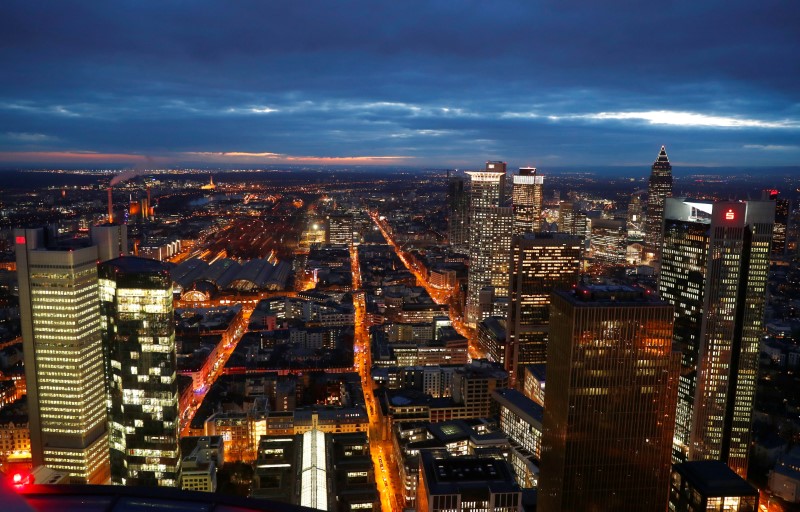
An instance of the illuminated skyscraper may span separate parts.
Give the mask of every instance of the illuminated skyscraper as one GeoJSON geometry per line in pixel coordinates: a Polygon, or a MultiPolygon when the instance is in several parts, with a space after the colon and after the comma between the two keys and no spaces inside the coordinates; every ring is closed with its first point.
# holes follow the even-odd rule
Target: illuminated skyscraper
{"type": "Polygon", "coordinates": [[[543,177],[536,174],[536,169],[532,167],[524,167],[519,169],[519,174],[512,176],[513,185],[512,194],[512,204],[514,212],[513,233],[518,234],[529,232],[537,232],[541,230],[543,189],[543,177]]]}
{"type": "Polygon", "coordinates": [[[688,460],[721,460],[743,477],[746,473],[752,414],[757,379],[759,346],[765,303],[766,287],[775,205],[772,201],[723,202],[713,203],[688,200],[684,198],[668,198],[665,203],[665,229],[659,288],[661,297],[675,306],[674,339],[683,351],[673,451],[674,462],[679,463],[688,460]]]}
{"type": "Polygon", "coordinates": [[[468,172],[471,178],[470,225],[470,242],[469,246],[470,264],[468,279],[467,312],[466,317],[467,323],[474,327],[482,319],[479,296],[482,289],[488,286],[494,287],[496,297],[505,297],[508,289],[508,272],[513,213],[512,208],[503,206],[505,195],[506,164],[502,162],[487,162],[485,171],[468,172]]]}
{"type": "Polygon", "coordinates": [[[642,204],[642,194],[640,190],[631,195],[630,201],[628,206],[626,226],[628,241],[633,242],[639,242],[644,240],[644,220],[642,204]]]}
{"type": "Polygon", "coordinates": [[[579,209],[573,202],[568,201],[564,201],[559,204],[559,211],[557,223],[558,231],[564,233],[575,235],[585,239],[588,233],[588,220],[585,213],[579,209]]]}
{"type": "Polygon", "coordinates": [[[790,199],[783,197],[779,197],[779,190],[772,189],[770,190],[765,190],[762,199],[774,201],[776,206],[771,254],[773,258],[781,259],[786,256],[787,250],[787,231],[791,209],[791,203],[790,199]]]}
{"type": "Polygon", "coordinates": [[[461,177],[451,177],[448,183],[448,193],[447,197],[448,205],[448,238],[450,245],[458,250],[466,249],[468,243],[469,227],[469,197],[465,188],[465,180],[461,177]]]}
{"type": "Polygon", "coordinates": [[[354,238],[353,232],[354,230],[354,219],[352,215],[344,213],[332,214],[327,216],[326,243],[333,244],[352,245],[354,238]]]}
{"type": "Polygon", "coordinates": [[[550,338],[547,351],[547,391],[545,395],[538,503],[538,511],[665,511],[667,506],[671,465],[670,457],[680,353],[672,348],[673,307],[665,302],[648,297],[642,290],[628,287],[579,285],[574,291],[558,291],[553,293],[550,320],[550,338]]]}
{"type": "Polygon", "coordinates": [[[672,196],[673,179],[671,173],[672,169],[664,146],[662,146],[659,154],[652,167],[649,183],[649,193],[645,232],[645,242],[658,260],[663,236],[664,208],[665,199],[672,196]]]}
{"type": "Polygon", "coordinates": [[[108,478],[108,443],[105,402],[103,360],[97,274],[98,250],[96,246],[75,245],[73,240],[67,245],[47,244],[44,229],[18,229],[14,231],[19,288],[20,308],[31,439],[31,458],[34,466],[45,465],[52,469],[69,473],[76,481],[94,484],[104,484],[108,478]]]}
{"type": "Polygon", "coordinates": [[[538,233],[514,236],[512,243],[509,293],[508,334],[507,352],[504,358],[513,385],[525,365],[546,363],[551,292],[557,289],[568,289],[578,281],[583,243],[579,236],[557,233],[538,233]]]}
{"type": "Polygon", "coordinates": [[[178,395],[176,373],[175,325],[173,316],[172,283],[167,266],[158,261],[135,257],[121,257],[100,265],[100,298],[103,317],[103,338],[107,359],[109,436],[112,483],[119,485],[176,486],[180,471],[178,395]]]}

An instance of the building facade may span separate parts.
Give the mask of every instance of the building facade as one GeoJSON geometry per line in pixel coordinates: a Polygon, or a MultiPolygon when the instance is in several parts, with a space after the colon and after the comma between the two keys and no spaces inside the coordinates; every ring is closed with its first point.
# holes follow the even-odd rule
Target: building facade
{"type": "Polygon", "coordinates": [[[31,457],[33,466],[45,465],[55,470],[67,473],[78,482],[100,484],[107,480],[109,454],[106,419],[103,354],[98,296],[98,247],[92,246],[56,245],[47,243],[44,229],[19,229],[14,232],[19,289],[20,308],[31,439],[31,457]]]}
{"type": "Polygon", "coordinates": [[[541,231],[543,190],[543,177],[537,174],[536,168],[530,167],[519,168],[519,174],[512,177],[513,186],[512,190],[513,224],[513,233],[516,235],[528,232],[536,232],[541,231]]]}
{"type": "Polygon", "coordinates": [[[448,184],[447,200],[448,202],[448,240],[451,246],[458,250],[462,250],[466,249],[469,239],[469,197],[465,188],[465,180],[461,177],[450,177],[448,184]]]}
{"type": "Polygon", "coordinates": [[[502,162],[487,162],[485,171],[468,173],[471,179],[470,224],[470,240],[469,249],[470,261],[466,315],[467,323],[474,328],[482,318],[480,303],[480,291],[486,287],[494,287],[497,297],[506,297],[508,282],[508,258],[511,242],[513,211],[511,207],[503,207],[505,196],[506,165],[502,162]]]}
{"type": "Polygon", "coordinates": [[[671,448],[680,354],[672,349],[673,308],[665,302],[653,299],[640,289],[620,286],[590,286],[581,284],[574,291],[554,291],[551,312],[551,336],[548,346],[547,370],[548,382],[544,408],[538,508],[540,512],[567,511],[666,510],[671,466],[671,448]]]}
{"type": "Polygon", "coordinates": [[[649,179],[647,213],[645,228],[645,241],[656,259],[660,259],[660,250],[663,237],[663,230],[665,199],[672,196],[673,179],[671,171],[672,169],[664,146],[662,146],[659,154],[651,169],[651,174],[649,179]]]}
{"type": "Polygon", "coordinates": [[[553,290],[568,288],[577,282],[581,264],[582,242],[580,238],[572,235],[551,233],[539,233],[515,236],[512,242],[509,293],[509,308],[507,318],[508,339],[504,361],[513,386],[525,365],[545,363],[548,336],[550,297],[553,290]]]}
{"type": "Polygon", "coordinates": [[[109,437],[110,441],[111,478],[112,484],[175,487],[179,484],[180,465],[178,392],[172,281],[167,266],[161,262],[135,257],[121,257],[100,265],[100,296],[103,325],[103,339],[107,356],[109,437]]]}
{"type": "Polygon", "coordinates": [[[675,463],[690,460],[722,460],[743,477],[746,473],[750,438],[751,422],[758,370],[759,339],[762,334],[770,247],[776,203],[769,201],[728,202],[713,203],[671,198],[666,200],[662,266],[659,278],[659,291],[662,298],[675,306],[675,324],[674,339],[683,352],[673,453],[675,463]]]}

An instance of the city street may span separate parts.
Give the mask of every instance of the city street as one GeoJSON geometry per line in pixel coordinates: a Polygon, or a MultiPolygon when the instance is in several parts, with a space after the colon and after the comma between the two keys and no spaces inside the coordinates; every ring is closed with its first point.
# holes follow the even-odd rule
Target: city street
{"type": "Polygon", "coordinates": [[[389,231],[386,221],[381,219],[378,212],[370,212],[370,216],[381,232],[387,242],[394,250],[404,265],[416,278],[418,283],[423,286],[433,300],[438,304],[449,304],[448,313],[453,326],[459,334],[468,339],[469,345],[469,355],[472,360],[485,357],[477,343],[475,331],[467,326],[463,321],[463,316],[455,306],[455,290],[451,288],[443,289],[433,287],[428,280],[426,269],[416,260],[411,261],[407,253],[400,248],[389,231]]]}
{"type": "Polygon", "coordinates": [[[392,450],[391,442],[381,440],[381,435],[384,425],[379,406],[374,396],[370,371],[371,367],[370,340],[366,320],[365,294],[361,289],[361,277],[357,251],[357,247],[351,246],[350,252],[353,282],[353,296],[355,311],[355,334],[354,347],[356,368],[361,377],[362,385],[370,422],[369,432],[370,448],[374,466],[376,483],[381,499],[381,506],[384,511],[400,510],[402,506],[402,497],[398,480],[399,472],[393,463],[389,467],[392,450]]]}

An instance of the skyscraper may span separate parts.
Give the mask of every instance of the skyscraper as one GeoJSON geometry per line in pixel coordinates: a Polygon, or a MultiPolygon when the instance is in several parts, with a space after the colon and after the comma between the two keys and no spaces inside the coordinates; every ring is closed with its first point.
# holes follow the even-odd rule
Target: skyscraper
{"type": "Polygon", "coordinates": [[[588,286],[580,284],[574,291],[556,291],[552,297],[550,339],[547,351],[547,387],[544,410],[538,505],[539,511],[647,511],[666,510],[671,466],[670,455],[680,354],[672,349],[673,308],[665,302],[648,297],[642,290],[619,286],[588,286]]]}
{"type": "Polygon", "coordinates": [[[773,258],[780,259],[785,258],[787,251],[787,231],[791,209],[791,203],[790,199],[779,196],[779,191],[774,189],[765,190],[762,199],[774,201],[776,206],[771,254],[773,258]]]}
{"type": "Polygon", "coordinates": [[[448,238],[450,245],[458,250],[466,249],[468,243],[469,227],[469,197],[465,189],[465,180],[461,177],[453,177],[449,179],[447,196],[448,206],[448,238]]]}
{"type": "Polygon", "coordinates": [[[172,284],[167,265],[157,261],[135,257],[122,257],[104,263],[99,267],[101,308],[103,317],[103,338],[107,361],[111,474],[112,483],[119,485],[176,486],[180,472],[178,395],[176,373],[175,325],[173,315],[172,284]]]}
{"type": "Polygon", "coordinates": [[[509,291],[508,332],[507,353],[504,359],[513,386],[524,365],[546,363],[551,292],[557,289],[567,289],[577,282],[581,266],[582,240],[577,236],[558,233],[537,233],[514,236],[512,243],[509,291]]]}
{"type": "Polygon", "coordinates": [[[630,201],[628,206],[626,227],[628,240],[630,242],[639,242],[644,240],[644,220],[642,202],[642,191],[637,191],[631,195],[630,201]]]}
{"type": "Polygon", "coordinates": [[[59,245],[55,239],[47,243],[44,229],[18,229],[14,231],[19,289],[20,309],[30,425],[32,463],[68,473],[79,482],[101,484],[107,482],[109,457],[104,387],[103,354],[101,341],[97,267],[98,248],[90,244],[76,245],[73,239],[66,245],[59,245]]]}
{"type": "Polygon", "coordinates": [[[659,291],[662,298],[675,306],[674,340],[682,347],[682,361],[673,452],[674,462],[679,463],[688,460],[722,460],[741,476],[746,474],[751,422],[758,367],[759,339],[761,335],[775,204],[771,201],[726,202],[711,203],[670,197],[665,203],[665,229],[659,291]]]}
{"type": "Polygon", "coordinates": [[[671,173],[672,169],[664,146],[662,146],[659,154],[652,167],[649,183],[649,193],[645,231],[645,241],[649,249],[654,255],[655,259],[660,259],[661,242],[663,238],[664,204],[666,198],[672,196],[673,177],[671,173]]]}
{"type": "Polygon", "coordinates": [[[588,233],[588,220],[586,214],[582,211],[572,201],[564,201],[559,204],[559,211],[557,223],[558,231],[564,233],[575,235],[585,239],[588,233]]]}
{"type": "Polygon", "coordinates": [[[519,169],[519,174],[512,177],[513,186],[512,191],[512,206],[514,211],[513,234],[521,234],[527,232],[537,232],[541,230],[543,189],[543,177],[536,174],[536,169],[532,167],[524,167],[519,169]]]}
{"type": "Polygon", "coordinates": [[[482,289],[489,286],[494,288],[496,297],[505,297],[508,289],[508,271],[513,215],[512,207],[503,207],[505,196],[506,163],[502,162],[487,162],[485,171],[469,172],[471,179],[470,224],[470,245],[469,249],[470,263],[468,278],[468,287],[466,321],[473,327],[482,319],[479,296],[482,289]]]}

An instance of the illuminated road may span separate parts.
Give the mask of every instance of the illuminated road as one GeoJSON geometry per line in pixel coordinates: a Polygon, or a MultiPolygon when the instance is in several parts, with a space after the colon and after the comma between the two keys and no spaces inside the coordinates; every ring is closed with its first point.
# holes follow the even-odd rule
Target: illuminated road
{"type": "Polygon", "coordinates": [[[374,467],[376,483],[381,501],[381,507],[384,512],[402,510],[402,495],[399,491],[399,472],[393,460],[391,442],[381,440],[381,433],[383,426],[380,409],[375,399],[370,372],[371,364],[370,340],[366,322],[365,294],[361,289],[361,280],[360,267],[356,248],[351,246],[350,253],[353,284],[353,293],[355,313],[355,331],[354,348],[356,369],[360,375],[370,423],[368,433],[370,441],[370,449],[374,467]]]}
{"type": "Polygon", "coordinates": [[[195,390],[193,404],[189,409],[181,412],[181,437],[189,435],[191,423],[196,413],[208,392],[216,380],[224,371],[225,365],[244,334],[247,330],[247,326],[251,315],[254,309],[254,305],[250,304],[242,304],[242,320],[230,342],[222,347],[218,352],[218,356],[211,372],[208,377],[204,386],[199,390],[195,390]]]}
{"type": "Polygon", "coordinates": [[[416,278],[418,283],[422,285],[434,301],[438,304],[445,304],[449,306],[448,313],[453,326],[459,334],[468,339],[469,355],[471,359],[486,357],[478,345],[475,331],[467,326],[463,321],[463,316],[457,307],[457,301],[454,295],[455,290],[451,288],[443,289],[433,287],[427,279],[427,272],[423,265],[415,260],[411,261],[407,254],[396,243],[393,237],[387,230],[386,222],[382,220],[377,212],[370,212],[370,216],[386,240],[406,267],[416,278]]]}

